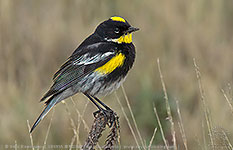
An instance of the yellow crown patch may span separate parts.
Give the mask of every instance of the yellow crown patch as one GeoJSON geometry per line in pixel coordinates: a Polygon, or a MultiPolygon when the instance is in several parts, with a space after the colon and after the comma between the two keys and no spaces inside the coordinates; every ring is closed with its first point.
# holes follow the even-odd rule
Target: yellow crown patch
{"type": "Polygon", "coordinates": [[[114,16],[114,17],[109,18],[114,21],[125,22],[127,21],[123,18],[118,16],[114,16]]]}

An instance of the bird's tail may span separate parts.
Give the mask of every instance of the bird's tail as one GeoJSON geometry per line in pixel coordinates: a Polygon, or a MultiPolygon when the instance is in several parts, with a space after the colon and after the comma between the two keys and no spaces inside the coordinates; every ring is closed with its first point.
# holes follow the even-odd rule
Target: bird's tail
{"type": "Polygon", "coordinates": [[[40,122],[48,113],[59,101],[61,96],[59,95],[55,95],[53,96],[47,101],[49,103],[46,103],[46,105],[44,109],[38,118],[35,122],[30,131],[31,134],[32,132],[35,128],[40,122]]]}

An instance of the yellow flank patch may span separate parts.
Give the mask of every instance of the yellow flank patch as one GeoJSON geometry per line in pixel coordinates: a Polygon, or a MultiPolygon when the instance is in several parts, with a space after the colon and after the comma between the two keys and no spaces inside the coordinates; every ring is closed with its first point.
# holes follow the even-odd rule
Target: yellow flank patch
{"type": "Polygon", "coordinates": [[[126,22],[124,18],[118,16],[114,16],[114,17],[109,18],[114,21],[126,22]]]}
{"type": "Polygon", "coordinates": [[[132,33],[124,35],[123,35],[119,38],[117,40],[118,43],[131,43],[132,41],[132,33]]]}
{"type": "Polygon", "coordinates": [[[122,66],[124,62],[125,58],[125,57],[126,56],[121,53],[118,54],[108,61],[107,63],[100,67],[95,70],[96,71],[97,71],[103,74],[108,74],[115,70],[116,68],[122,66]]]}

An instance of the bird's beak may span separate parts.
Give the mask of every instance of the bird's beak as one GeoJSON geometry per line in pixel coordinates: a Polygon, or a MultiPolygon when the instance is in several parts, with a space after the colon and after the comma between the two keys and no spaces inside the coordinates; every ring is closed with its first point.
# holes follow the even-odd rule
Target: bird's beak
{"type": "Polygon", "coordinates": [[[130,26],[126,32],[127,33],[131,33],[139,30],[139,28],[133,27],[131,25],[131,28],[130,26]]]}

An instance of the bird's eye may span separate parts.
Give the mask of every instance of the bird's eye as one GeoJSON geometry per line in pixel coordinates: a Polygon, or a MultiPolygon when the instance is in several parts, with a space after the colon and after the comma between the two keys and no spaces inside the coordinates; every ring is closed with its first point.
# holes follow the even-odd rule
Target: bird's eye
{"type": "Polygon", "coordinates": [[[114,31],[117,35],[120,31],[119,28],[115,28],[115,31],[114,31]]]}

